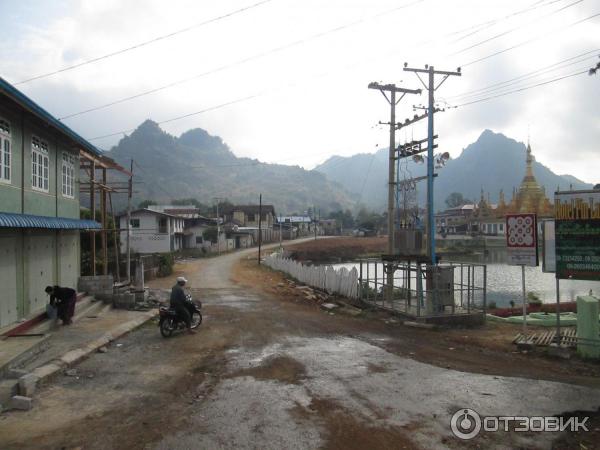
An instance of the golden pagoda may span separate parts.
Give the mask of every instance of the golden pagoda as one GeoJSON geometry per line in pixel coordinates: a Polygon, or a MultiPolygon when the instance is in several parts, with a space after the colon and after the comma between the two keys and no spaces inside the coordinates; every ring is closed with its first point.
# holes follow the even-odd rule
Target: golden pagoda
{"type": "Polygon", "coordinates": [[[513,197],[510,203],[506,208],[506,213],[536,213],[538,216],[547,217],[553,216],[553,206],[546,196],[545,189],[539,185],[533,173],[532,165],[535,160],[528,142],[526,153],[526,173],[517,192],[513,191],[513,197]]]}

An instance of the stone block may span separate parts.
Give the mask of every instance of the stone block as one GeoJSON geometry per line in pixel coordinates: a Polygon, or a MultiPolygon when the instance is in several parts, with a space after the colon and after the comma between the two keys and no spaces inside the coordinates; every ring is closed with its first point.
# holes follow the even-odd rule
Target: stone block
{"type": "Polygon", "coordinates": [[[24,375],[28,374],[29,372],[23,369],[16,369],[12,368],[7,370],[6,377],[9,378],[14,379],[18,379],[22,377],[24,375]]]}
{"type": "Polygon", "coordinates": [[[9,405],[12,397],[18,394],[18,381],[14,380],[0,380],[0,403],[4,405],[9,405]]]}
{"type": "Polygon", "coordinates": [[[29,373],[19,378],[18,386],[19,395],[27,397],[32,397],[36,390],[39,379],[37,376],[31,373],[29,373]]]}
{"type": "Polygon", "coordinates": [[[11,402],[10,404],[12,409],[23,410],[27,411],[31,409],[32,407],[32,398],[19,395],[12,397],[11,402]]]}

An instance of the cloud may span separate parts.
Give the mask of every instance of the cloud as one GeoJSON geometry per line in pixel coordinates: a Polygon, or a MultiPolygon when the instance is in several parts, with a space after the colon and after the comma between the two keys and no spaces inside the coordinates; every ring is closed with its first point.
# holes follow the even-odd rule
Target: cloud
{"type": "MultiPolygon", "coordinates": [[[[113,58],[18,87],[59,117],[223,67],[229,68],[159,92],[65,121],[82,135],[92,137],[133,128],[147,118],[159,121],[190,113],[255,94],[259,97],[162,125],[170,133],[177,134],[198,126],[222,137],[237,154],[272,161],[288,160],[309,168],[333,153],[348,155],[388,145],[387,128],[374,126],[380,121],[389,121],[389,107],[380,94],[366,88],[370,81],[395,82],[412,88],[421,87],[419,79],[401,70],[404,60],[413,65],[435,64],[437,68],[454,70],[456,66],[544,34],[543,38],[463,69],[463,77],[448,79],[435,95],[447,98],[514,77],[593,48],[600,48],[598,19],[557,33],[551,30],[595,13],[586,1],[545,19],[533,20],[564,4],[545,6],[486,27],[471,36],[457,41],[463,35],[450,33],[524,9],[520,1],[430,0],[389,14],[377,15],[398,6],[397,0],[307,1],[275,0],[263,6],[113,58]],[[514,28],[513,32],[454,56],[455,51],[514,28]],[[300,41],[297,45],[238,64],[231,64],[300,41]],[[316,38],[309,37],[350,24],[354,24],[316,38]],[[431,32],[424,32],[425,17],[431,32]]],[[[12,18],[10,38],[0,43],[4,78],[16,81],[120,49],[197,23],[252,3],[244,0],[227,2],[180,0],[165,6],[164,1],[124,2],[123,1],[62,2],[43,6],[27,0],[0,10],[12,18]]],[[[597,112],[600,78],[584,76],[435,115],[440,146],[456,155],[488,127],[521,141],[527,139],[528,128],[538,159],[557,172],[567,171],[588,181],[596,177],[592,169],[600,163],[596,145],[600,125],[597,112]]],[[[426,96],[408,96],[398,105],[398,119],[413,116],[412,106],[426,102],[426,96]]],[[[421,123],[398,134],[398,140],[425,135],[426,127],[421,123]]],[[[95,142],[105,148],[116,143],[119,136],[95,142]]]]}

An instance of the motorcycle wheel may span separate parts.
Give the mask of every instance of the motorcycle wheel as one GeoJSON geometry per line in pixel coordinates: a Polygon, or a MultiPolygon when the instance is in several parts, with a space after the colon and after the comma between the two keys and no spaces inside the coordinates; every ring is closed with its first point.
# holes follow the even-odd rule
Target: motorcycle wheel
{"type": "Polygon", "coordinates": [[[192,314],[191,319],[191,329],[196,329],[202,322],[202,316],[200,312],[196,311],[192,314]]]}
{"type": "Polygon", "coordinates": [[[172,334],[174,330],[174,326],[173,319],[171,318],[165,318],[160,324],[160,331],[162,336],[166,338],[170,337],[172,334]]]}

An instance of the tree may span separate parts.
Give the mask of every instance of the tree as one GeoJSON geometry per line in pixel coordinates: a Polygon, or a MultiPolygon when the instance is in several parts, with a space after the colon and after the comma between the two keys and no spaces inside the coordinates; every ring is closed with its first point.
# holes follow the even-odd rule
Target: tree
{"type": "Polygon", "coordinates": [[[203,231],[203,238],[213,243],[216,243],[218,239],[218,231],[216,226],[212,226],[203,231]]]}
{"type": "Polygon", "coordinates": [[[146,209],[148,206],[153,205],[157,205],[157,202],[152,200],[143,200],[143,201],[139,203],[138,208],[142,209],[146,209]]]}
{"type": "Polygon", "coordinates": [[[341,210],[330,213],[329,217],[336,220],[338,224],[345,228],[352,228],[354,225],[354,219],[352,213],[349,209],[344,210],[346,211],[341,210]]]}
{"type": "Polygon", "coordinates": [[[447,198],[446,197],[445,202],[448,208],[455,208],[461,206],[465,204],[467,200],[463,197],[462,193],[456,192],[452,192],[454,193],[449,194],[447,198]]]}

